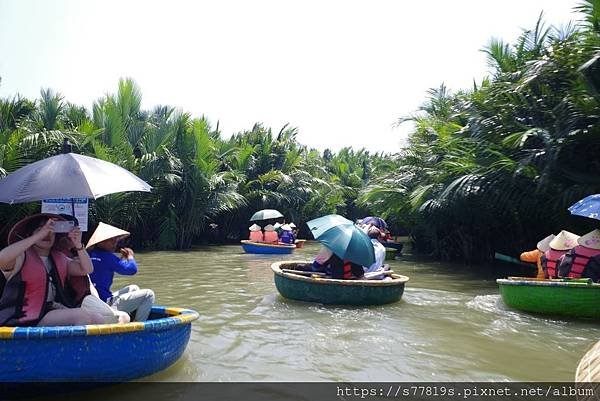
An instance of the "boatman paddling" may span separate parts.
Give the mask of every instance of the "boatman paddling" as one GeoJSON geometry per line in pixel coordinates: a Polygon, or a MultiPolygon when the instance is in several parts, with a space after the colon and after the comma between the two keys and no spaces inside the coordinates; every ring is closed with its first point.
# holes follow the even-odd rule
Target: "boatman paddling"
{"type": "Polygon", "coordinates": [[[134,252],[129,248],[120,248],[121,258],[115,255],[118,241],[130,235],[130,233],[105,223],[100,222],[85,248],[91,249],[89,254],[93,264],[94,270],[90,277],[98,292],[100,298],[113,308],[131,314],[135,312],[135,319],[132,315],[132,321],[143,321],[147,319],[155,299],[154,291],[147,289],[141,289],[136,285],[129,285],[115,292],[111,292],[114,273],[125,275],[133,275],[137,273],[137,264],[134,258],[134,252]]]}

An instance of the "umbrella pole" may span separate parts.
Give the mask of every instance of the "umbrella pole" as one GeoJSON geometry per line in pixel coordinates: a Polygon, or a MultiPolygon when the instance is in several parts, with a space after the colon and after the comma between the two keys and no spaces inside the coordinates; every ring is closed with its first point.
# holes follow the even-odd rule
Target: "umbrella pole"
{"type": "Polygon", "coordinates": [[[75,215],[74,198],[69,198],[71,199],[72,215],[74,219],[75,225],[76,226],[78,226],[78,220],[75,215]]]}

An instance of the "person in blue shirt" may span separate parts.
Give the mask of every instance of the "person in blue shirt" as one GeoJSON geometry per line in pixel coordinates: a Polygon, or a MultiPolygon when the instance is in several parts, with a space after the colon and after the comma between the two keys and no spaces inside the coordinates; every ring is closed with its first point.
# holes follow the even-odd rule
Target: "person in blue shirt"
{"type": "Polygon", "coordinates": [[[141,289],[136,285],[129,285],[115,292],[110,291],[115,273],[123,275],[135,275],[137,271],[137,264],[134,257],[134,252],[129,248],[120,248],[121,257],[116,256],[117,244],[120,239],[128,236],[129,232],[125,231],[104,223],[100,222],[85,248],[91,249],[89,253],[95,270],[90,274],[90,278],[102,300],[112,307],[129,314],[135,313],[134,321],[143,321],[147,319],[155,299],[154,291],[147,289],[141,289]]]}

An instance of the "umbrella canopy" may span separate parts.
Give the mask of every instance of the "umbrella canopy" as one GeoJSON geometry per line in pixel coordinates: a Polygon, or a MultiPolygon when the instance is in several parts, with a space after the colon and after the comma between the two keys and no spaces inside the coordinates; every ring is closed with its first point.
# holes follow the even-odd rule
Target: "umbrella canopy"
{"type": "Polygon", "coordinates": [[[351,221],[339,215],[329,215],[306,222],[314,237],[339,257],[364,266],[371,266],[375,261],[374,248],[370,238],[351,221]]]}
{"type": "Polygon", "coordinates": [[[388,230],[388,226],[384,219],[383,219],[379,217],[372,216],[368,216],[360,220],[360,223],[363,224],[368,225],[372,225],[380,229],[384,230],[388,230]]]}
{"type": "Polygon", "coordinates": [[[264,209],[254,213],[250,219],[250,221],[257,221],[261,220],[274,219],[284,217],[280,212],[274,209],[264,209]]]}
{"type": "Polygon", "coordinates": [[[600,194],[594,194],[587,197],[577,202],[567,209],[573,214],[581,216],[600,220],[600,194]]]}
{"type": "Polygon", "coordinates": [[[51,157],[32,163],[13,172],[0,181],[0,202],[12,204],[30,202],[54,198],[91,198],[95,199],[113,193],[129,191],[140,191],[149,192],[152,187],[144,181],[125,169],[112,163],[98,159],[73,153],[67,153],[51,157]]]}

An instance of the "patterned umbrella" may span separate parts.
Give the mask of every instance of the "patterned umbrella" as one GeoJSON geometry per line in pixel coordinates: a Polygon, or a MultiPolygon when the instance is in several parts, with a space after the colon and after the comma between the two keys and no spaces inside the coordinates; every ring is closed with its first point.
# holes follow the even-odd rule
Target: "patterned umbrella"
{"type": "Polygon", "coordinates": [[[577,202],[567,209],[573,214],[581,216],[600,220],[600,194],[594,194],[587,197],[577,202]]]}

